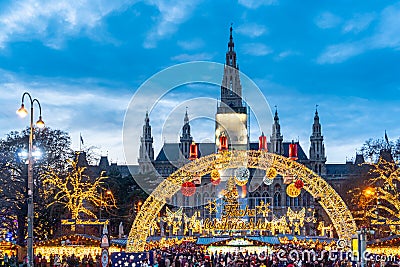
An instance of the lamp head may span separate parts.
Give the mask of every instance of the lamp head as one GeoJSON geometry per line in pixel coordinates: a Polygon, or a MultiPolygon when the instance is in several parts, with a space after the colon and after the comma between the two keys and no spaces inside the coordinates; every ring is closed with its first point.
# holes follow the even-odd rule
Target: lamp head
{"type": "Polygon", "coordinates": [[[16,111],[17,115],[18,115],[22,118],[26,117],[28,114],[28,112],[25,108],[23,103],[22,103],[20,108],[16,111]]]}
{"type": "Polygon", "coordinates": [[[39,120],[36,122],[36,126],[41,129],[45,127],[45,124],[43,120],[42,121],[42,116],[39,116],[39,120]]]}

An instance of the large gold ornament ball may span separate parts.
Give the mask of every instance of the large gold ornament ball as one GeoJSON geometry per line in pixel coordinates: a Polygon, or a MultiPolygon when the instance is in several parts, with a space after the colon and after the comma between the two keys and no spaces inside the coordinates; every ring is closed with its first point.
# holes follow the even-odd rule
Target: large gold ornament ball
{"type": "Polygon", "coordinates": [[[248,180],[248,179],[245,180],[239,179],[236,177],[235,176],[235,181],[238,186],[243,186],[247,184],[248,180]]]}
{"type": "Polygon", "coordinates": [[[267,170],[266,175],[269,179],[274,179],[276,177],[277,173],[276,169],[272,167],[271,167],[267,170]]]}
{"type": "Polygon", "coordinates": [[[288,185],[286,189],[286,192],[288,196],[294,198],[299,196],[301,192],[301,189],[296,188],[296,187],[294,183],[292,183],[288,185]]]}
{"type": "Polygon", "coordinates": [[[211,180],[214,181],[219,180],[220,178],[220,174],[218,170],[214,169],[213,171],[212,169],[210,176],[211,176],[211,180]]]}

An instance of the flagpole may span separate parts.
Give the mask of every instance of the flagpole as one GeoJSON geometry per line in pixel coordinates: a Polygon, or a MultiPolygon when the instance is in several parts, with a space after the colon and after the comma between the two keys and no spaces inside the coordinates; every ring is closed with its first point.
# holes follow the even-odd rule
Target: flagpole
{"type": "Polygon", "coordinates": [[[80,132],[80,136],[79,143],[80,144],[79,149],[80,153],[82,151],[81,148],[82,141],[81,143],[82,137],[80,132]]]}

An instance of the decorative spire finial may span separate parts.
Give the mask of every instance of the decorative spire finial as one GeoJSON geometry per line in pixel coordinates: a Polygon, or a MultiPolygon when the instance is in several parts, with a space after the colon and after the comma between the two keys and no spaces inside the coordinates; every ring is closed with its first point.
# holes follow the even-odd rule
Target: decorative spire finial
{"type": "Polygon", "coordinates": [[[277,105],[273,106],[275,107],[275,114],[274,119],[277,120],[278,120],[278,114],[277,109],[277,105]]]}
{"type": "Polygon", "coordinates": [[[185,115],[184,120],[185,124],[189,122],[188,113],[188,107],[186,107],[185,115]]]}
{"type": "Polygon", "coordinates": [[[233,33],[233,29],[232,27],[233,23],[231,23],[230,30],[230,37],[228,45],[229,51],[233,51],[234,45],[232,31],[233,33]]]}

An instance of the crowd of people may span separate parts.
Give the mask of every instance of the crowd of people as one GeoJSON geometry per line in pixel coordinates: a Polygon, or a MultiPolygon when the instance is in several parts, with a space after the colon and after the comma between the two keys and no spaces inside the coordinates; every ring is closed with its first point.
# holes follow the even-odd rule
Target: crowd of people
{"type": "MultiPolygon", "coordinates": [[[[135,267],[358,267],[359,263],[347,257],[340,257],[338,254],[334,257],[321,249],[312,249],[291,245],[282,245],[270,247],[264,251],[252,252],[247,251],[245,247],[241,247],[239,250],[226,252],[221,251],[209,252],[205,246],[200,246],[189,242],[152,251],[150,256],[136,264],[135,267]]],[[[34,261],[35,267],[102,267],[100,255],[86,255],[81,258],[71,255],[51,255],[47,258],[39,254],[34,257],[34,261]]],[[[369,267],[400,267],[400,262],[398,257],[389,258],[385,261],[379,261],[369,260],[365,262],[364,266],[369,267]]],[[[18,265],[15,255],[5,255],[3,261],[3,266],[8,267],[17,267],[18,265]]],[[[25,267],[26,263],[21,267],[25,267]]]]}
{"type": "MultiPolygon", "coordinates": [[[[159,267],[355,267],[360,265],[355,260],[348,257],[340,256],[337,252],[335,257],[322,249],[312,249],[315,254],[306,252],[304,247],[289,245],[282,245],[273,247],[269,252],[267,250],[257,253],[255,252],[251,253],[242,248],[242,251],[230,252],[224,252],[208,253],[203,247],[188,243],[158,250],[152,266],[159,267]],[[290,252],[296,251],[295,254],[290,252]]],[[[398,256],[384,262],[370,260],[365,262],[365,267],[396,267],[400,266],[400,262],[398,256]]]]}
{"type": "Polygon", "coordinates": [[[34,261],[35,267],[101,267],[100,259],[100,255],[93,256],[89,254],[90,255],[84,255],[81,259],[73,254],[71,255],[62,255],[54,254],[56,255],[51,254],[48,259],[40,254],[35,256],[34,261]]]}

